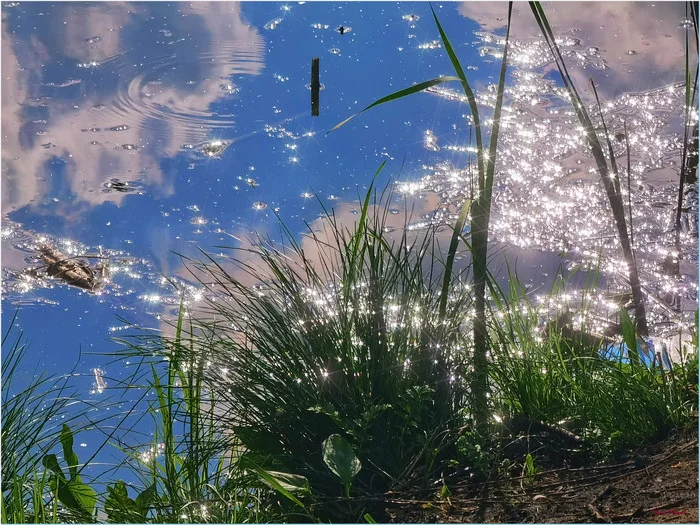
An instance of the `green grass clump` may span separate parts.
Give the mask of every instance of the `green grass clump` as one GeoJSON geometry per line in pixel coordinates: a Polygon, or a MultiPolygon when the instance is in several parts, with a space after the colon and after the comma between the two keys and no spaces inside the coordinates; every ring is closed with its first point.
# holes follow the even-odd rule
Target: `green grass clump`
{"type": "MultiPolygon", "coordinates": [[[[207,342],[194,334],[193,329],[185,324],[186,310],[182,304],[172,338],[147,333],[120,340],[126,347],[119,357],[142,357],[131,378],[140,377],[144,390],[156,394],[147,411],[153,421],[152,443],[120,447],[128,457],[122,466],[122,472],[137,480],[130,484],[136,488],[132,498],[126,484],[121,479],[108,483],[104,505],[109,521],[124,523],[234,523],[275,520],[274,508],[262,514],[259,496],[260,483],[241,467],[239,451],[224,434],[225,428],[218,422],[220,401],[213,391],[205,387],[205,369],[208,363],[202,358],[201,345],[207,342]]],[[[121,443],[141,438],[142,433],[127,432],[121,443]]]]}
{"type": "Polygon", "coordinates": [[[439,305],[440,320],[445,318],[454,262],[465,224],[470,216],[470,244],[466,243],[471,253],[473,265],[474,308],[473,333],[474,348],[472,362],[473,372],[471,376],[472,410],[479,434],[486,435],[488,427],[488,368],[487,355],[489,346],[486,313],[486,289],[488,278],[487,258],[488,252],[488,238],[495,170],[497,159],[497,149],[508,59],[510,30],[513,2],[509,2],[503,58],[500,70],[488,150],[484,145],[480,113],[473,90],[465,74],[464,69],[432,6],[431,11],[442,42],[456,76],[443,76],[417,84],[381,98],[334,127],[331,132],[344,125],[354,117],[376,106],[418,93],[442,82],[460,81],[469,105],[477,147],[478,194],[461,203],[461,210],[455,222],[447,255],[439,305]]]}
{"type": "Polygon", "coordinates": [[[344,494],[343,486],[324,461],[323,444],[332,434],[342,436],[363,465],[353,482],[351,495],[375,493],[431,476],[453,442],[462,418],[465,394],[462,361],[465,355],[463,326],[471,301],[466,288],[453,282],[444,320],[439,318],[441,263],[433,256],[437,248],[433,229],[411,240],[405,232],[392,240],[386,225],[389,198],[370,204],[372,191],[370,187],[357,222],[351,229],[339,223],[332,213],[325,214],[325,228],[320,232],[310,231],[300,245],[288,231],[281,248],[263,240],[254,250],[259,259],[254,263],[234,258],[226,263],[210,258],[197,265],[218,300],[208,303],[217,322],[193,321],[205,344],[197,347],[210,362],[211,387],[221,402],[219,422],[242,443],[245,457],[268,470],[306,476],[317,499],[337,498],[344,494]],[[263,286],[247,287],[240,279],[252,277],[263,286]]]}
{"type": "Polygon", "coordinates": [[[609,353],[600,350],[605,347],[604,341],[592,342],[590,335],[575,337],[552,322],[544,332],[541,312],[531,302],[516,277],[511,275],[511,287],[509,296],[503,295],[494,316],[491,371],[495,393],[494,412],[508,418],[524,417],[527,421],[546,424],[570,432],[595,456],[603,457],[665,438],[672,430],[690,425],[697,415],[697,353],[690,352],[670,369],[645,365],[626,359],[621,352],[609,353]]]}

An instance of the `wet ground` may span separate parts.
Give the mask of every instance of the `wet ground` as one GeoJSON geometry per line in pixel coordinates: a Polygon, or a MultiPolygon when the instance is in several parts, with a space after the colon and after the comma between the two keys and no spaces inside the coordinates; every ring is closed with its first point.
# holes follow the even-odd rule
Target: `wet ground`
{"type": "MultiPolygon", "coordinates": [[[[533,480],[523,476],[506,483],[493,483],[476,486],[457,483],[450,487],[451,495],[445,498],[426,498],[422,500],[398,496],[387,506],[386,513],[391,522],[446,523],[698,523],[698,441],[696,428],[691,431],[678,433],[655,445],[641,449],[626,461],[575,467],[559,465],[541,472],[533,480]]],[[[546,456],[549,451],[544,450],[539,453],[546,456]]]]}

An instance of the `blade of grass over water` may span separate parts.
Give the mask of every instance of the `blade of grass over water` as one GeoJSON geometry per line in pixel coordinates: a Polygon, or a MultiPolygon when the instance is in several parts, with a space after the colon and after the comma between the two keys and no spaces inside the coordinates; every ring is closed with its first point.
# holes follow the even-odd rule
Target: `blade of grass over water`
{"type": "Polygon", "coordinates": [[[553,56],[560,73],[566,89],[570,96],[574,110],[584,130],[587,142],[595,159],[596,165],[610,203],[629,276],[629,280],[633,298],[635,313],[635,324],[640,336],[648,336],[648,328],[644,301],[636,262],[628,234],[620,186],[615,174],[608,167],[603,150],[585,105],[579,94],[567,69],[550,25],[540,2],[531,1],[530,6],[532,11],[553,56]]]}
{"type": "MultiPolygon", "coordinates": [[[[431,10],[444,47],[457,76],[433,79],[399,91],[378,100],[334,127],[331,131],[336,130],[361,113],[378,105],[405,97],[446,81],[457,80],[461,83],[470,107],[477,147],[477,162],[479,194],[474,204],[469,200],[464,202],[454,226],[447,254],[438,309],[439,319],[445,318],[450,287],[453,277],[453,268],[462,232],[471,211],[472,258],[474,266],[475,305],[476,309],[474,328],[474,358],[473,391],[475,407],[474,416],[483,434],[488,424],[487,406],[487,362],[486,357],[488,344],[485,317],[485,293],[487,274],[488,235],[500,120],[507,67],[508,46],[513,2],[508,6],[508,21],[502,66],[500,72],[489,150],[484,150],[480,116],[475,96],[459,60],[431,4],[431,10]]],[[[438,355],[438,367],[444,369],[443,357],[438,355]]]]}
{"type": "Polygon", "coordinates": [[[634,247],[634,234],[632,212],[632,201],[631,178],[631,156],[627,125],[626,121],[623,121],[624,131],[625,146],[627,165],[627,180],[628,202],[629,229],[631,246],[634,247]]]}
{"type": "Polygon", "coordinates": [[[196,335],[183,299],[176,322],[172,323],[173,335],[165,337],[156,332],[117,340],[126,347],[119,355],[124,358],[143,357],[137,368],[144,368],[146,384],[142,386],[144,393],[155,391],[156,397],[149,410],[155,424],[150,450],[146,453],[137,451],[143,444],[134,447],[118,446],[132,460],[123,466],[138,478],[142,487],[140,494],[129,504],[123,490],[116,486],[108,486],[109,493],[114,496],[110,503],[112,521],[143,522],[144,518],[138,519],[138,513],[150,513],[155,523],[192,522],[234,523],[239,522],[276,521],[274,512],[268,512],[264,518],[259,517],[260,484],[239,464],[240,454],[234,439],[227,435],[219,420],[222,409],[210,383],[205,386],[207,360],[203,357],[210,344],[202,332],[196,335]],[[118,498],[116,491],[123,491],[118,498]]]}
{"type": "Polygon", "coordinates": [[[485,185],[484,158],[484,153],[481,128],[480,117],[474,93],[468,81],[463,68],[452,47],[439,21],[431,3],[430,5],[432,13],[446,51],[462,85],[464,91],[467,98],[474,124],[477,149],[477,156],[479,180],[479,193],[481,194],[484,190],[485,185]]]}
{"type": "MultiPolygon", "coordinates": [[[[697,142],[697,122],[694,130],[693,137],[689,137],[691,111],[698,111],[695,103],[698,79],[698,66],[696,70],[691,84],[691,75],[689,41],[689,28],[685,27],[685,87],[684,130],[683,146],[681,153],[681,169],[676,210],[674,223],[676,247],[678,253],[680,245],[681,220],[686,179],[692,179],[691,174],[693,163],[697,172],[697,147],[694,153],[696,158],[692,159],[690,153],[691,141],[697,142]]],[[[698,49],[697,2],[687,2],[686,7],[686,14],[690,5],[693,33],[695,34],[696,56],[698,49]]],[[[697,180],[697,174],[694,179],[697,180]]]]}
{"type": "MultiPolygon", "coordinates": [[[[487,356],[489,343],[486,322],[486,304],[485,289],[488,276],[487,262],[488,250],[488,236],[494,175],[495,169],[500,121],[505,82],[512,11],[513,3],[508,3],[508,17],[503,57],[500,72],[492,127],[483,190],[480,194],[472,211],[471,229],[472,247],[472,255],[474,270],[474,296],[475,300],[473,377],[472,390],[474,397],[474,417],[478,430],[485,436],[489,419],[487,398],[488,392],[488,365],[487,356]]],[[[479,149],[480,158],[486,153],[479,149]]],[[[477,127],[477,138],[479,132],[477,127]]]]}
{"type": "Polygon", "coordinates": [[[38,465],[45,453],[59,442],[59,426],[56,422],[60,414],[65,414],[62,423],[75,423],[84,413],[78,409],[71,415],[64,412],[77,403],[74,399],[76,395],[68,380],[75,371],[78,364],[65,376],[56,377],[38,369],[39,363],[28,385],[19,391],[15,391],[15,384],[23,375],[21,371],[26,359],[27,346],[23,339],[23,332],[15,328],[17,316],[16,312],[3,337],[2,344],[4,348],[11,334],[17,334],[10,350],[2,359],[2,491],[6,490],[8,486],[38,465]]]}
{"type": "Polygon", "coordinates": [[[381,98],[366,107],[357,113],[349,117],[335,126],[326,133],[328,134],[343,126],[356,117],[370,109],[379,105],[396,100],[415,93],[421,92],[429,88],[442,83],[452,81],[458,81],[462,79],[456,77],[444,76],[422,82],[408,88],[403,89],[381,98]]]}

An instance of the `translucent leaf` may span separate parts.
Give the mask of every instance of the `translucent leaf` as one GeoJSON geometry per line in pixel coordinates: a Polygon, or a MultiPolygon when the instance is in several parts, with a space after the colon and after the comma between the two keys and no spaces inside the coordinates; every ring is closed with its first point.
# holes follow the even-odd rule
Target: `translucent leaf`
{"type": "Polygon", "coordinates": [[[361,462],[356,456],[351,446],[343,437],[338,434],[333,434],[323,442],[322,448],[324,461],[331,471],[339,477],[345,486],[349,486],[354,478],[361,469],[361,462]]]}

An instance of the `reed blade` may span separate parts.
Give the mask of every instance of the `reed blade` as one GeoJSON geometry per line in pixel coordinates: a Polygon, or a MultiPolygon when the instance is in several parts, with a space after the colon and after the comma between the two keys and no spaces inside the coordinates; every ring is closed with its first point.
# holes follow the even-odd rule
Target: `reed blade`
{"type": "Polygon", "coordinates": [[[530,6],[534,16],[549,47],[568,93],[572,101],[573,108],[584,130],[587,142],[596,163],[597,168],[610,203],[625,261],[629,269],[629,279],[632,292],[635,312],[635,322],[639,335],[648,336],[648,328],[644,300],[637,267],[627,228],[623,202],[619,186],[611,177],[604,153],[585,105],[579,94],[567,69],[551,28],[540,2],[531,0],[530,6]]]}
{"type": "Polygon", "coordinates": [[[461,81],[460,77],[443,76],[420,83],[398,91],[379,99],[355,114],[349,117],[335,126],[325,134],[328,134],[343,126],[356,117],[370,109],[379,105],[399,99],[425,90],[436,85],[446,82],[455,81],[461,81]]]}

